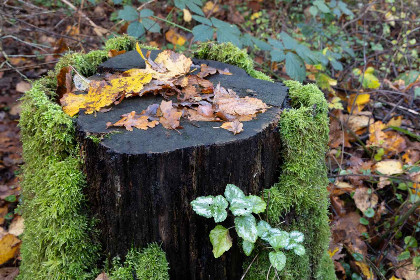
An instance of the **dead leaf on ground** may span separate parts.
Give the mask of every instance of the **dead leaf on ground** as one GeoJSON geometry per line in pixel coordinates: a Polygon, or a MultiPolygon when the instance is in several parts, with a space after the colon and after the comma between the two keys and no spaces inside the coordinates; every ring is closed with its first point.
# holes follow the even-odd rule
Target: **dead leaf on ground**
{"type": "Polygon", "coordinates": [[[375,167],[374,167],[376,171],[380,172],[381,174],[388,175],[400,174],[403,173],[402,164],[399,160],[384,160],[377,163],[376,163],[375,167]]]}
{"type": "Polygon", "coordinates": [[[368,104],[370,100],[370,95],[368,94],[353,94],[349,97],[347,109],[349,113],[353,114],[357,114],[362,111],[366,104],[368,104]],[[352,108],[353,106],[353,110],[352,112],[352,108]]]}
{"type": "Polygon", "coordinates": [[[16,256],[20,247],[21,240],[19,240],[16,236],[12,234],[7,233],[2,235],[4,236],[0,236],[0,265],[4,264],[5,263],[16,256]]]}
{"type": "Polygon", "coordinates": [[[349,141],[350,139],[349,133],[345,130],[344,131],[341,125],[340,120],[342,116],[342,114],[340,110],[334,110],[332,114],[336,116],[336,118],[332,117],[330,117],[330,124],[329,143],[329,147],[333,149],[340,147],[338,146],[351,147],[351,145],[349,141]]]}
{"type": "Polygon", "coordinates": [[[8,232],[16,236],[20,236],[24,231],[24,219],[20,216],[16,216],[13,220],[9,227],[9,228],[8,232]]]}
{"type": "Polygon", "coordinates": [[[356,205],[356,207],[364,213],[368,208],[375,208],[378,202],[378,197],[371,189],[364,187],[356,189],[353,199],[356,205]]]}
{"type": "Polygon", "coordinates": [[[16,86],[16,91],[20,93],[24,93],[29,90],[31,89],[31,84],[25,81],[20,81],[16,86]]]}
{"type": "Polygon", "coordinates": [[[355,261],[356,265],[360,268],[361,272],[365,277],[365,279],[369,280],[373,280],[376,279],[376,278],[372,272],[370,268],[366,263],[362,262],[355,261]]]}
{"type": "MultiPolygon", "coordinates": [[[[357,132],[359,132],[363,129],[367,127],[372,123],[375,121],[371,118],[372,117],[361,115],[350,115],[347,124],[352,131],[359,135],[362,134],[357,132]]],[[[342,115],[345,117],[346,117],[346,115],[342,115]]]]}
{"type": "MultiPolygon", "coordinates": [[[[176,46],[182,46],[185,44],[186,40],[186,38],[180,34],[175,31],[175,30],[171,28],[165,34],[165,36],[166,40],[176,46]]],[[[185,16],[185,11],[184,14],[185,16]]],[[[190,16],[191,18],[191,15],[190,16]]]]}
{"type": "Polygon", "coordinates": [[[416,268],[412,265],[414,264],[408,264],[408,265],[401,267],[400,268],[396,270],[396,275],[401,278],[403,278],[406,280],[418,280],[420,276],[420,273],[416,273],[416,268]]]}
{"type": "Polygon", "coordinates": [[[199,78],[203,78],[209,75],[215,74],[217,71],[219,74],[228,75],[232,75],[228,69],[227,68],[223,70],[212,67],[205,64],[201,64],[200,69],[200,73],[196,74],[199,78]]]}
{"type": "Polygon", "coordinates": [[[380,121],[377,121],[369,126],[369,139],[367,142],[367,146],[373,146],[377,147],[384,148],[385,152],[391,155],[399,154],[405,150],[406,146],[406,142],[405,138],[401,136],[398,132],[392,131],[383,131],[387,126],[380,121]]]}
{"type": "Polygon", "coordinates": [[[333,221],[331,229],[332,233],[333,242],[337,243],[335,244],[343,243],[347,246],[351,253],[356,252],[364,256],[368,255],[367,254],[367,247],[365,243],[361,238],[361,234],[366,231],[366,227],[360,224],[360,215],[355,212],[351,212],[346,215],[342,217],[338,217],[333,221]]]}
{"type": "Polygon", "coordinates": [[[8,206],[6,205],[2,207],[0,207],[0,225],[2,225],[3,224],[5,220],[4,218],[5,216],[8,212],[8,206]]]}
{"type": "Polygon", "coordinates": [[[4,268],[0,268],[0,279],[3,280],[13,280],[18,276],[19,272],[19,268],[15,267],[2,267],[4,268]]]}
{"type": "Polygon", "coordinates": [[[102,273],[98,275],[95,279],[96,280],[109,280],[109,278],[105,272],[102,272],[102,273]]]}

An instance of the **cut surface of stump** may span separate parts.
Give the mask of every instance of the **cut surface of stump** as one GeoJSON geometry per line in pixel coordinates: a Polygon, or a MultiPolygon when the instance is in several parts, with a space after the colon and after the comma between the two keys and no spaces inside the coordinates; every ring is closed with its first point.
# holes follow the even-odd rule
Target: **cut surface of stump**
{"type": "MultiPolygon", "coordinates": [[[[106,122],[117,122],[122,115],[133,111],[140,112],[152,104],[160,104],[163,98],[152,94],[126,99],[107,112],[87,115],[80,111],[77,121],[77,135],[85,156],[84,168],[87,175],[88,187],[86,191],[91,214],[98,219],[99,238],[105,255],[113,257],[117,255],[123,257],[131,247],[144,247],[151,242],[158,242],[167,254],[171,279],[237,279],[241,277],[244,254],[240,251],[234,229],[230,230],[234,245],[229,251],[219,258],[214,258],[208,233],[215,227],[214,221],[197,215],[193,212],[190,202],[200,196],[223,194],[226,184],[235,184],[247,194],[260,194],[264,188],[268,188],[278,180],[280,157],[280,140],[278,130],[278,121],[288,90],[281,84],[254,79],[240,68],[220,62],[193,59],[193,65],[205,64],[220,69],[228,68],[233,75],[212,75],[205,78],[212,82],[233,90],[241,97],[249,96],[258,98],[271,107],[264,113],[259,113],[253,121],[243,122],[243,132],[236,135],[220,127],[221,122],[192,122],[181,118],[181,130],[167,130],[162,125],[144,130],[127,131],[123,128],[106,128],[106,122]],[[101,136],[101,143],[93,141],[90,135],[101,136]]],[[[137,52],[133,51],[110,59],[99,67],[99,72],[113,72],[146,67],[137,52]]],[[[222,223],[227,228],[233,225],[232,216],[222,223]]],[[[151,56],[153,60],[158,52],[153,50],[151,56]]]]}

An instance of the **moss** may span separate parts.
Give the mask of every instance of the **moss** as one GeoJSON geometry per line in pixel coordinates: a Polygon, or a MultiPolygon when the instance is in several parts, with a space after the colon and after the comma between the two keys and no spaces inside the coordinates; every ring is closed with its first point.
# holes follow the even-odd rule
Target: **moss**
{"type": "MultiPolygon", "coordinates": [[[[304,85],[294,81],[286,81],[285,85],[289,87],[292,109],[286,110],[282,113],[279,124],[281,137],[283,144],[282,152],[284,161],[279,182],[269,189],[265,190],[264,195],[269,202],[267,214],[269,222],[287,231],[296,230],[303,232],[305,237],[304,245],[306,250],[306,255],[302,257],[287,253],[287,261],[285,269],[280,273],[281,279],[322,279],[331,280],[336,278],[332,261],[327,253],[330,234],[328,219],[328,194],[326,187],[328,183],[325,162],[325,153],[327,149],[328,135],[328,106],[323,94],[315,85],[304,85]],[[287,217],[288,223],[281,223],[287,217]]],[[[259,249],[258,265],[252,265],[247,275],[247,279],[266,279],[270,265],[266,251],[259,249]]]]}
{"type": "Polygon", "coordinates": [[[255,78],[269,81],[273,81],[270,77],[261,72],[254,69],[254,63],[245,50],[240,49],[231,43],[223,43],[219,44],[212,42],[208,42],[206,43],[202,43],[194,54],[197,58],[214,60],[231,64],[239,67],[243,69],[250,75],[255,78]]]}
{"type": "Polygon", "coordinates": [[[84,198],[82,190],[85,185],[85,177],[81,170],[81,161],[74,137],[74,128],[72,119],[63,113],[60,106],[52,102],[48,97],[55,88],[54,80],[50,78],[43,78],[33,84],[32,89],[26,93],[22,100],[22,112],[20,122],[23,150],[23,156],[25,163],[23,167],[22,194],[23,201],[20,206],[25,222],[25,229],[21,251],[22,262],[18,279],[91,279],[95,273],[93,269],[98,256],[98,246],[91,241],[91,224],[84,212],[84,198]]]}
{"type": "MultiPolygon", "coordinates": [[[[96,264],[99,257],[99,246],[95,243],[93,222],[87,218],[83,189],[86,185],[85,177],[82,171],[82,162],[79,149],[75,139],[75,130],[73,119],[64,113],[59,105],[53,101],[57,84],[56,76],[62,67],[72,65],[83,75],[89,76],[95,73],[97,66],[107,58],[107,50],[98,50],[87,54],[73,53],[66,54],[57,64],[54,71],[50,71],[46,76],[33,83],[32,89],[26,93],[22,99],[22,111],[20,121],[21,134],[24,162],[22,180],[22,202],[19,206],[25,221],[25,230],[22,240],[21,253],[22,261],[18,279],[94,279],[98,271],[96,264]]],[[[151,279],[167,279],[162,277],[165,266],[167,271],[167,263],[163,251],[157,251],[156,247],[151,246],[139,255],[134,254],[127,256],[127,260],[134,260],[139,271],[146,270],[148,274],[142,274],[148,278],[155,273],[159,277],[151,279]],[[147,267],[147,263],[154,264],[147,267]]],[[[131,40],[124,37],[120,39],[115,39],[107,46],[118,44],[126,47],[122,42],[131,40]]]]}
{"type": "Polygon", "coordinates": [[[134,272],[138,280],[168,280],[169,276],[168,271],[169,269],[165,254],[159,245],[155,243],[152,243],[142,250],[132,249],[127,253],[126,259],[123,266],[121,265],[118,258],[114,259],[114,268],[110,274],[110,278],[113,280],[132,280],[134,272]]]}
{"type": "Polygon", "coordinates": [[[135,48],[136,40],[134,37],[127,35],[122,35],[124,36],[115,37],[110,39],[105,42],[105,47],[103,48],[107,51],[112,50],[117,50],[119,51],[124,50],[129,51],[134,49],[135,48]]]}

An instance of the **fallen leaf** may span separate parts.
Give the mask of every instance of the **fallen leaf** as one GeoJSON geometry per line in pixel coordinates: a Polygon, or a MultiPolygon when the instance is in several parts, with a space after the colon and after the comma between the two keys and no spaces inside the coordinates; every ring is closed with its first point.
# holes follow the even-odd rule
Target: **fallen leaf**
{"type": "Polygon", "coordinates": [[[161,115],[160,120],[160,122],[165,128],[170,129],[175,129],[179,127],[180,125],[180,119],[182,115],[182,112],[179,112],[177,109],[173,108],[172,101],[162,101],[158,111],[158,116],[161,115]]]}
{"type": "Polygon", "coordinates": [[[397,276],[406,280],[418,280],[419,278],[419,274],[416,269],[413,265],[414,264],[409,264],[399,268],[396,270],[396,274],[397,276]]]}
{"type": "Polygon", "coordinates": [[[12,234],[6,234],[2,236],[0,236],[0,265],[1,265],[5,263],[16,256],[18,251],[20,247],[21,240],[20,240],[15,236],[12,234]]]}
{"type": "Polygon", "coordinates": [[[405,138],[398,133],[394,131],[383,131],[387,126],[380,121],[378,121],[369,125],[369,139],[367,142],[367,146],[373,146],[377,147],[384,148],[385,152],[391,155],[399,154],[405,150],[406,146],[406,142],[405,138]]]}
{"type": "Polygon", "coordinates": [[[119,51],[115,49],[112,49],[108,51],[108,57],[112,58],[113,57],[126,53],[126,50],[123,50],[119,51]]]}
{"type": "Polygon", "coordinates": [[[368,280],[373,280],[374,278],[373,274],[370,268],[366,263],[362,262],[355,261],[356,264],[360,269],[362,273],[366,278],[368,280]]]}
{"type": "MultiPolygon", "coordinates": [[[[174,45],[182,46],[185,44],[186,40],[186,38],[180,34],[178,33],[173,29],[169,29],[165,34],[165,36],[166,40],[174,45]]],[[[185,16],[185,11],[184,14],[185,16]]],[[[190,16],[191,18],[191,15],[190,16]]]]}
{"type": "Polygon", "coordinates": [[[70,116],[76,115],[80,109],[86,109],[86,114],[91,114],[113,103],[125,93],[136,93],[140,92],[144,85],[151,81],[153,75],[145,73],[136,73],[136,75],[125,77],[117,78],[110,80],[108,85],[105,81],[92,81],[90,84],[89,90],[87,94],[80,94],[68,93],[63,96],[60,100],[63,107],[63,111],[70,116]]]}
{"type": "Polygon", "coordinates": [[[234,122],[226,122],[222,124],[221,128],[225,129],[229,131],[233,132],[234,136],[235,135],[243,131],[243,124],[237,120],[232,121],[234,122]]]}
{"type": "Polygon", "coordinates": [[[5,216],[8,212],[8,207],[7,205],[0,208],[0,225],[2,225],[3,224],[5,220],[4,218],[5,216]]]}
{"type": "Polygon", "coordinates": [[[154,62],[152,63],[150,59],[146,59],[142,53],[140,46],[139,46],[137,42],[136,49],[137,51],[146,62],[146,69],[135,69],[139,72],[146,73],[150,73],[154,79],[166,81],[188,73],[192,64],[192,60],[184,55],[179,53],[176,53],[170,50],[165,50],[159,53],[154,62]]]}
{"type": "Polygon", "coordinates": [[[109,280],[109,278],[105,272],[102,272],[102,273],[98,275],[95,279],[96,280],[109,280]]]}
{"type": "Polygon", "coordinates": [[[369,116],[357,115],[350,115],[348,121],[348,125],[350,129],[356,133],[362,129],[367,127],[372,123],[374,122],[373,118],[367,117],[369,116]]]}
{"type": "Polygon", "coordinates": [[[219,9],[219,5],[214,3],[213,1],[209,1],[207,2],[206,2],[202,9],[205,14],[207,14],[211,12],[214,13],[218,12],[220,8],[219,9]]]}
{"type": "Polygon", "coordinates": [[[16,91],[20,93],[24,93],[30,89],[31,89],[31,84],[25,81],[20,81],[20,82],[16,84],[16,91]]]}
{"type": "Polygon", "coordinates": [[[192,16],[188,9],[183,9],[183,18],[185,22],[190,22],[192,20],[192,16]]]}
{"type": "Polygon", "coordinates": [[[8,233],[13,234],[13,235],[18,236],[22,234],[24,230],[24,219],[20,216],[16,216],[13,220],[9,227],[8,233]]]}
{"type": "Polygon", "coordinates": [[[232,74],[227,68],[223,70],[212,67],[205,64],[201,64],[200,69],[200,73],[196,74],[199,78],[203,78],[209,75],[216,74],[214,73],[219,72],[219,74],[228,75],[232,75],[232,74]]]}
{"type": "Polygon", "coordinates": [[[390,126],[400,127],[401,126],[403,117],[401,116],[395,116],[391,118],[387,124],[388,128],[390,126]]]}
{"type": "Polygon", "coordinates": [[[362,111],[366,104],[368,104],[370,100],[370,95],[368,94],[362,94],[356,95],[358,94],[352,94],[349,99],[347,108],[348,112],[352,114],[356,114],[362,111]],[[352,112],[352,110],[353,106],[354,108],[352,112]]]}
{"type": "Polygon", "coordinates": [[[420,160],[420,150],[414,149],[407,149],[402,157],[402,158],[404,162],[405,163],[409,165],[413,165],[420,160]]]}
{"type": "Polygon", "coordinates": [[[404,279],[398,278],[395,277],[395,276],[391,276],[393,277],[389,278],[389,280],[402,280],[404,279]]]}
{"type": "Polygon", "coordinates": [[[388,175],[400,174],[403,173],[402,164],[399,160],[384,160],[379,162],[374,166],[374,167],[376,171],[380,172],[381,174],[388,175]]]}
{"type": "Polygon", "coordinates": [[[0,279],[5,280],[13,280],[17,277],[19,273],[19,269],[16,267],[2,267],[4,268],[0,268],[0,279]]]}
{"type": "Polygon", "coordinates": [[[369,208],[375,208],[378,202],[378,197],[371,189],[364,187],[356,189],[356,190],[354,194],[353,199],[355,203],[357,208],[363,212],[364,212],[369,208]]]}
{"type": "Polygon", "coordinates": [[[72,77],[71,73],[72,69],[69,65],[68,67],[64,67],[62,68],[57,76],[57,84],[56,93],[58,97],[59,100],[63,95],[72,91],[72,77]]]}
{"type": "Polygon", "coordinates": [[[337,244],[339,243],[343,243],[348,246],[348,250],[352,253],[356,252],[364,256],[368,255],[367,254],[367,248],[366,243],[362,240],[361,235],[364,232],[366,232],[366,227],[360,224],[360,215],[355,212],[351,212],[341,217],[336,217],[332,224],[331,228],[333,241],[337,244]]]}

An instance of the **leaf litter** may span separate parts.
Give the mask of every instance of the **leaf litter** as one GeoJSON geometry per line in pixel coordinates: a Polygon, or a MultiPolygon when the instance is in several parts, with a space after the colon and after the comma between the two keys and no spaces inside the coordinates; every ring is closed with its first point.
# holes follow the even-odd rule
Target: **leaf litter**
{"type": "Polygon", "coordinates": [[[120,120],[114,123],[110,122],[106,124],[107,128],[112,127],[124,127],[131,132],[134,128],[145,130],[155,127],[160,124],[167,129],[175,130],[182,128],[180,124],[181,118],[194,122],[199,121],[224,122],[220,127],[236,134],[243,132],[243,122],[253,120],[259,113],[263,113],[270,107],[259,99],[254,97],[240,97],[231,89],[226,89],[219,84],[215,86],[209,81],[203,78],[218,73],[224,75],[232,75],[228,69],[217,69],[202,63],[198,74],[191,72],[192,60],[181,54],[168,50],[160,52],[154,61],[150,57],[150,50],[145,56],[137,43],[136,49],[147,65],[145,69],[131,69],[121,73],[106,76],[104,80],[91,80],[82,76],[72,67],[63,68],[58,75],[58,86],[57,91],[64,112],[70,116],[74,116],[83,108],[86,114],[108,111],[107,107],[118,104],[125,98],[137,96],[143,96],[148,93],[159,94],[169,102],[164,100],[159,104],[153,104],[140,113],[133,111],[121,116],[120,120]],[[176,96],[176,102],[169,100],[170,96],[176,96]],[[71,69],[76,72],[72,81],[71,76],[71,69]],[[86,89],[88,93],[77,93],[86,89]]]}

